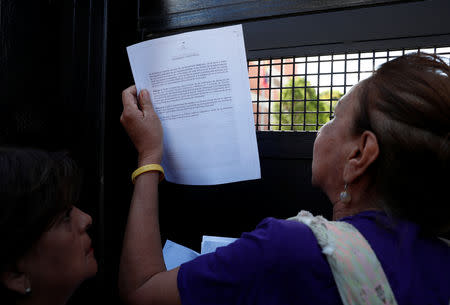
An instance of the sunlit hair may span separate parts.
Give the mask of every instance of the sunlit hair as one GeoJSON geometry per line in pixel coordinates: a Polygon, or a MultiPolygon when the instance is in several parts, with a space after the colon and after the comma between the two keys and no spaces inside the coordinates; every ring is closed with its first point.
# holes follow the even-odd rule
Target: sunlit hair
{"type": "Polygon", "coordinates": [[[380,155],[372,166],[373,182],[386,210],[393,215],[411,220],[419,224],[427,232],[440,233],[450,230],[450,205],[447,200],[441,198],[448,198],[448,183],[450,150],[449,146],[450,128],[450,68],[444,61],[435,55],[417,53],[402,56],[384,64],[368,79],[362,82],[358,92],[360,103],[354,131],[360,133],[366,129],[375,132],[380,149],[380,155]]]}
{"type": "MultiPolygon", "coordinates": [[[[0,148],[0,242],[2,246],[0,253],[0,272],[9,271],[15,271],[17,261],[27,253],[39,239],[43,233],[50,229],[59,216],[78,200],[80,185],[80,176],[79,171],[73,161],[64,152],[50,153],[34,149],[0,148]]],[[[1,286],[0,291],[0,299],[2,303],[7,298],[11,298],[11,293],[1,286]]]]}

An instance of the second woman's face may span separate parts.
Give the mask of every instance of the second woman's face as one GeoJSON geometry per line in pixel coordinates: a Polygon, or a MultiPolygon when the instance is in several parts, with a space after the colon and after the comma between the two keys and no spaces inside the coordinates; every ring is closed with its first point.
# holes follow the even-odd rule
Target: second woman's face
{"type": "Polygon", "coordinates": [[[95,259],[90,237],[88,236],[87,231],[92,222],[92,218],[87,214],[75,207],[70,207],[65,213],[60,216],[49,230],[43,234],[37,243],[23,261],[30,278],[30,287],[33,292],[52,290],[56,293],[70,293],[84,280],[95,275],[97,271],[97,263],[95,259]]]}
{"type": "Polygon", "coordinates": [[[352,130],[355,114],[356,116],[355,108],[357,100],[357,96],[358,84],[340,100],[336,107],[334,118],[322,127],[318,133],[314,144],[312,168],[312,184],[318,186],[328,195],[330,201],[335,202],[338,198],[339,194],[344,188],[345,183],[343,177],[344,166],[347,158],[350,152],[353,136],[352,130]]]}

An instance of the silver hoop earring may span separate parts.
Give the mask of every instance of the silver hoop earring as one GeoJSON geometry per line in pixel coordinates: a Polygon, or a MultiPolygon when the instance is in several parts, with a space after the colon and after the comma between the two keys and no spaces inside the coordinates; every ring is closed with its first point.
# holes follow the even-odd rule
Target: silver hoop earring
{"type": "Polygon", "coordinates": [[[346,204],[348,204],[351,200],[351,196],[349,192],[348,193],[347,188],[348,184],[346,182],[344,189],[344,191],[340,193],[340,201],[341,201],[346,204]]]}
{"type": "Polygon", "coordinates": [[[25,290],[25,294],[27,294],[31,293],[31,288],[29,287],[28,286],[25,290]]]}

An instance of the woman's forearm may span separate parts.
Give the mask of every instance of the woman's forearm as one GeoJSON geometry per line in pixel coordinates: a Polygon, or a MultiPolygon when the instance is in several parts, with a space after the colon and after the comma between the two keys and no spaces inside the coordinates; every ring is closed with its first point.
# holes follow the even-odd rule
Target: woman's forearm
{"type": "Polygon", "coordinates": [[[135,186],[130,208],[125,234],[119,272],[119,287],[121,296],[125,299],[129,298],[142,286],[158,273],[166,270],[162,252],[158,215],[158,194],[159,172],[149,172],[141,175],[136,179],[135,186]]]}
{"type": "MultiPolygon", "coordinates": [[[[125,234],[119,273],[119,288],[122,299],[128,304],[132,305],[151,304],[167,305],[181,304],[177,283],[178,267],[166,273],[165,263],[163,259],[158,216],[158,194],[159,172],[145,172],[136,178],[125,234]]],[[[122,100],[124,108],[120,120],[139,154],[139,167],[150,164],[161,164],[163,148],[163,132],[161,123],[153,108],[148,91],[142,89],[138,102],[137,95],[137,90],[135,86],[131,86],[122,92],[122,100]]]]}

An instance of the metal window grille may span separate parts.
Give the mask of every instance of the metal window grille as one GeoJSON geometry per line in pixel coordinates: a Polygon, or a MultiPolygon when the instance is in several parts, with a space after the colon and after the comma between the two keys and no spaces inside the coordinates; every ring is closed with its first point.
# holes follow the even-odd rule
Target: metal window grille
{"type": "Polygon", "coordinates": [[[340,97],[344,95],[353,85],[368,77],[383,63],[405,54],[417,51],[436,54],[444,58],[450,65],[450,47],[433,47],[425,48],[377,51],[314,56],[261,59],[248,61],[248,67],[253,108],[256,130],[263,131],[281,130],[286,131],[317,131],[329,120],[340,97]]]}

